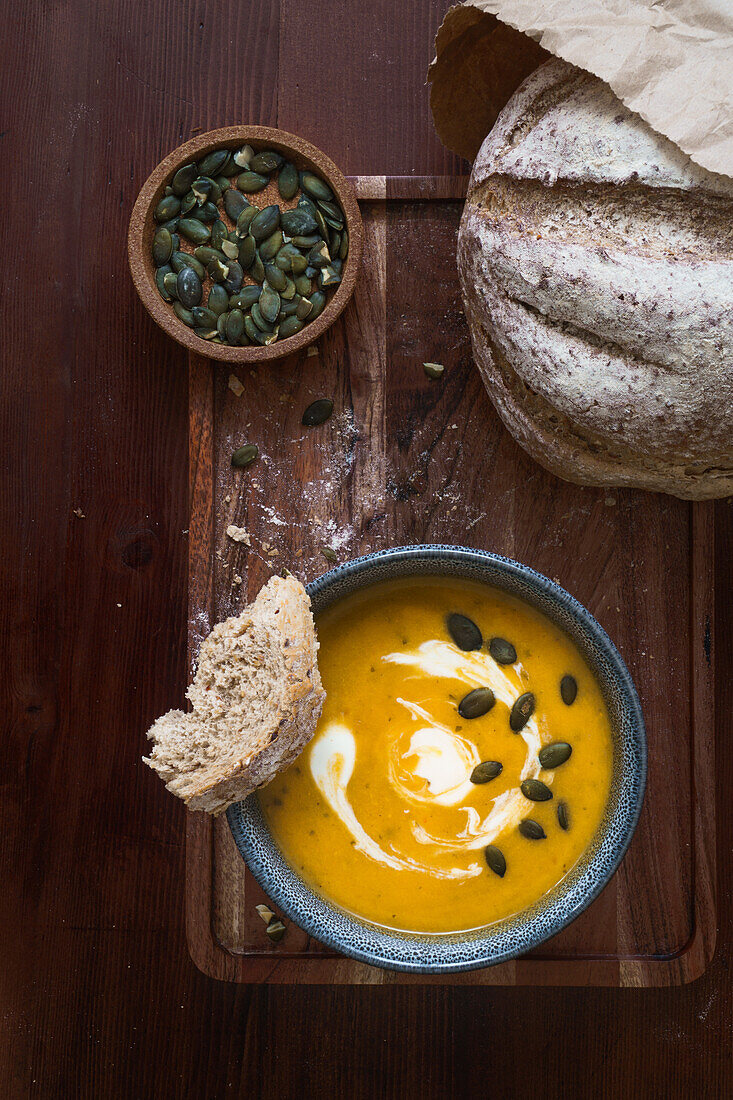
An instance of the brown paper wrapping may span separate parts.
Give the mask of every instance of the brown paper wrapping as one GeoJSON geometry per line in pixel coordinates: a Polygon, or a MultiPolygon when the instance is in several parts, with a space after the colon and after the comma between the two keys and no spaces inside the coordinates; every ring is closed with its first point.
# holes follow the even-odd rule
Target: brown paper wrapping
{"type": "Polygon", "coordinates": [[[706,169],[733,176],[733,4],[728,0],[470,0],[449,10],[436,36],[436,57],[430,67],[431,106],[437,131],[446,146],[471,161],[511,94],[534,68],[553,54],[604,79],[622,102],[706,169]]]}

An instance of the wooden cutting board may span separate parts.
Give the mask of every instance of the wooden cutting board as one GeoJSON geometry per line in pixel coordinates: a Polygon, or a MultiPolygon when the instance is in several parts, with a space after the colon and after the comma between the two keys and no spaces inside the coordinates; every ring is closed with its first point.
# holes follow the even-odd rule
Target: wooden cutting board
{"type": "Polygon", "coordinates": [[[713,953],[717,920],[714,887],[715,856],[712,629],[713,585],[713,506],[630,490],[588,489],[561,482],[533,462],[502,428],[473,365],[455,265],[456,238],[466,178],[362,177],[353,180],[365,220],[365,254],[354,300],[311,355],[301,354],[276,364],[238,371],[190,356],[190,456],[189,661],[214,623],[240,610],[272,573],[287,567],[306,583],[330,567],[320,548],[331,547],[342,561],[386,546],[424,542],[461,544],[488,549],[521,560],[558,581],[591,610],[616,642],[637,684],[646,717],[649,746],[648,788],[639,827],[621,867],[599,899],[567,929],[518,962],[437,979],[386,972],[332,954],[291,923],[281,944],[272,946],[254,906],[265,899],[237,852],[226,820],[187,815],[187,930],[190,953],[201,970],[215,978],[240,982],[397,983],[654,986],[688,982],[701,974],[713,953]],[[334,398],[334,416],[318,430],[301,428],[302,409],[322,395],[334,398]],[[231,452],[246,441],[258,443],[261,459],[245,472],[231,469],[231,452]],[[229,523],[248,529],[250,549],[225,536],[229,523]],[[444,378],[431,382],[422,370],[424,360],[444,363],[444,378]],[[237,397],[229,385],[234,372],[245,391],[237,397]]]}

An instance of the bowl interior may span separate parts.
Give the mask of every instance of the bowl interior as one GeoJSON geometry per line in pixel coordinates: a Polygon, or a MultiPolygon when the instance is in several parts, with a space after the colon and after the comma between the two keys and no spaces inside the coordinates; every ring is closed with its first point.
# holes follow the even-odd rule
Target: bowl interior
{"type": "MultiPolygon", "coordinates": [[[[353,189],[334,163],[319,149],[295,135],[273,128],[240,126],[225,128],[200,135],[173,151],[155,168],[141,190],[132,213],[128,237],[128,254],[132,277],[141,300],[156,323],[181,344],[207,358],[236,363],[247,363],[278,359],[312,343],[335,321],[352,295],[361,258],[363,231],[361,217],[353,189]],[[165,188],[178,168],[193,160],[200,160],[211,151],[221,148],[239,149],[249,143],[256,151],[267,148],[279,152],[300,169],[310,169],[326,181],[333,191],[344,213],[349,237],[349,250],[343,269],[341,282],[329,300],[321,315],[295,335],[265,347],[251,345],[240,348],[214,344],[199,338],[177,318],[170,303],[164,302],[157,290],[151,252],[153,236],[158,226],[153,219],[153,211],[164,194],[165,188]]],[[[282,203],[274,177],[265,189],[249,197],[255,205],[262,206],[275,202],[287,207],[295,203],[282,203]]]]}
{"type": "Polygon", "coordinates": [[[486,583],[530,603],[572,638],[599,681],[610,716],[613,740],[612,786],[604,817],[591,845],[562,881],[528,909],[484,928],[454,934],[423,934],[394,932],[346,913],[313,892],[288,865],[268,831],[256,794],[229,809],[228,818],[235,840],[256,879],[283,911],[307,932],[334,949],[365,962],[393,969],[428,973],[460,971],[493,964],[524,953],[561,930],[599,894],[616,869],[630,841],[639,816],[646,780],[646,739],[640,703],[628,671],[610,639],[586,609],[554,582],[521,564],[486,552],[455,547],[420,546],[383,551],[340,566],[307,586],[315,615],[346,595],[383,580],[424,575],[464,578],[486,583]]]}

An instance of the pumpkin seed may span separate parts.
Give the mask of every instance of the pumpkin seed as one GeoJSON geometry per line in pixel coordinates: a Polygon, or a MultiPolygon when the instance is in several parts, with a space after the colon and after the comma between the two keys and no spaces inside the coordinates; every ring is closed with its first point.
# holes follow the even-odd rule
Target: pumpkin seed
{"type": "Polygon", "coordinates": [[[256,241],[260,242],[271,236],[278,227],[280,223],[280,210],[276,203],[263,208],[256,214],[251,223],[249,231],[256,241]]]}
{"type": "Polygon", "coordinates": [[[209,262],[206,269],[209,276],[214,283],[223,283],[228,275],[228,262],[225,260],[223,261],[214,256],[209,262]]]}
{"type": "Polygon", "coordinates": [[[172,254],[172,241],[171,232],[165,228],[161,228],[155,234],[153,238],[152,249],[152,256],[155,267],[158,268],[168,263],[172,254]]]}
{"type": "Polygon", "coordinates": [[[281,168],[278,177],[278,187],[280,195],[284,200],[288,201],[295,197],[298,190],[299,182],[297,168],[291,163],[286,161],[281,168]]]}
{"type": "Polygon", "coordinates": [[[201,281],[192,267],[185,267],[177,274],[176,293],[179,301],[186,309],[191,309],[195,306],[198,306],[201,300],[203,290],[201,281]]]}
{"type": "Polygon", "coordinates": [[[279,327],[278,336],[279,339],[285,339],[297,334],[303,327],[303,321],[294,316],[290,316],[283,320],[279,327]]]}
{"type": "Polygon", "coordinates": [[[245,317],[245,331],[250,341],[255,343],[262,344],[263,342],[264,333],[258,329],[251,315],[248,313],[245,317]]]}
{"type": "Polygon", "coordinates": [[[239,252],[239,243],[234,243],[228,240],[222,242],[221,248],[228,259],[233,260],[237,259],[239,252]]]}
{"type": "Polygon", "coordinates": [[[241,241],[238,251],[238,261],[244,270],[248,270],[251,268],[256,256],[256,243],[253,237],[247,235],[241,241]]]}
{"type": "Polygon", "coordinates": [[[317,245],[312,248],[309,253],[307,258],[310,265],[320,268],[325,267],[331,263],[331,257],[325,241],[320,240],[317,245]]]}
{"type": "Polygon", "coordinates": [[[291,243],[300,249],[305,249],[309,250],[316,245],[317,245],[321,238],[315,234],[310,235],[294,235],[291,243]]]}
{"type": "Polygon", "coordinates": [[[281,307],[279,317],[281,320],[289,316],[297,315],[298,295],[293,300],[281,300],[281,307]]]}
{"type": "Polygon", "coordinates": [[[500,775],[503,769],[503,765],[497,761],[483,761],[476,766],[471,773],[470,780],[473,784],[479,785],[487,783],[500,775]]]}
{"type": "Polygon", "coordinates": [[[328,244],[330,255],[337,258],[340,247],[341,234],[336,230],[332,230],[329,236],[328,244]]]}
{"type": "Polygon", "coordinates": [[[238,308],[246,312],[256,303],[258,302],[261,291],[261,287],[254,285],[246,285],[236,295],[232,295],[229,300],[229,308],[238,308]]]}
{"type": "Polygon", "coordinates": [[[461,613],[450,613],[447,618],[446,623],[448,631],[455,645],[463,651],[473,651],[481,648],[483,641],[480,629],[471,619],[461,613]]]}
{"type": "Polygon", "coordinates": [[[210,308],[203,306],[196,306],[191,309],[192,317],[196,326],[208,329],[215,328],[217,323],[217,316],[210,308]]]}
{"type": "Polygon", "coordinates": [[[173,253],[180,251],[180,238],[178,234],[172,231],[171,234],[173,245],[173,253]]]}
{"type": "Polygon", "coordinates": [[[211,231],[208,225],[196,218],[182,218],[179,222],[178,231],[194,244],[199,246],[204,244],[210,239],[211,231]]]}
{"type": "Polygon", "coordinates": [[[172,191],[176,196],[181,197],[185,195],[190,189],[193,182],[199,175],[199,170],[196,162],[192,162],[178,169],[171,182],[172,191]]]}
{"type": "Polygon", "coordinates": [[[294,283],[297,293],[306,298],[308,298],[312,292],[312,282],[303,274],[295,276],[294,283]]]}
{"type": "Polygon", "coordinates": [[[260,311],[264,319],[273,325],[277,319],[281,304],[280,295],[265,282],[259,300],[259,305],[260,311]]]}
{"type": "Polygon", "coordinates": [[[218,174],[226,164],[230,154],[228,149],[219,149],[211,152],[204,157],[199,163],[199,174],[202,176],[212,177],[218,174]]]}
{"type": "Polygon", "coordinates": [[[267,935],[272,942],[279,943],[283,938],[285,934],[286,928],[282,921],[277,920],[270,921],[265,930],[267,935]]]}
{"type": "Polygon", "coordinates": [[[249,465],[257,459],[259,451],[256,444],[247,444],[240,447],[233,452],[231,459],[232,466],[239,468],[243,468],[249,465]]]}
{"type": "Polygon", "coordinates": [[[283,236],[282,231],[279,227],[267,238],[259,245],[259,256],[263,263],[273,260],[282,246],[283,242],[283,236]]]}
{"type": "Polygon", "coordinates": [[[170,302],[173,300],[173,296],[165,286],[165,276],[172,275],[175,279],[175,273],[173,273],[170,265],[166,264],[156,269],[155,274],[155,282],[160,295],[165,301],[170,302]]]}
{"type": "Polygon", "coordinates": [[[520,788],[524,796],[528,799],[535,802],[542,802],[552,799],[553,795],[549,787],[544,783],[537,779],[526,779],[521,783],[520,788]]]}
{"type": "Polygon", "coordinates": [[[305,171],[301,173],[300,183],[303,189],[307,194],[318,200],[328,201],[333,199],[333,193],[324,181],[310,171],[305,171]]]}
{"type": "Polygon", "coordinates": [[[540,763],[543,768],[547,770],[554,769],[565,763],[570,757],[572,753],[572,746],[566,742],[554,742],[543,747],[540,751],[538,757],[540,763]]]}
{"type": "Polygon", "coordinates": [[[168,296],[168,300],[173,300],[177,299],[177,273],[172,271],[164,276],[163,281],[164,288],[168,296]]]}
{"type": "Polygon", "coordinates": [[[510,712],[509,723],[511,730],[516,733],[520,732],[528,722],[534,712],[535,706],[535,697],[530,691],[519,696],[513,705],[510,712]]]}
{"type": "Polygon", "coordinates": [[[194,326],[195,335],[204,340],[214,340],[219,336],[216,328],[212,329],[198,326],[194,326]]]}
{"type": "Polygon", "coordinates": [[[159,222],[165,222],[175,217],[179,214],[181,203],[180,199],[174,195],[169,195],[162,198],[155,208],[154,215],[155,220],[159,222]]]}
{"type": "Polygon", "coordinates": [[[342,261],[345,261],[348,255],[349,243],[349,237],[347,229],[345,227],[341,236],[341,241],[338,258],[342,261]]]}
{"type": "MultiPolygon", "coordinates": [[[[237,223],[240,216],[245,209],[249,208],[249,204],[245,196],[238,191],[231,188],[224,193],[224,208],[227,215],[233,223],[237,223]]],[[[252,208],[256,212],[256,208],[252,208]]]]}
{"type": "Polygon", "coordinates": [[[343,213],[340,207],[335,202],[328,200],[318,199],[317,202],[318,207],[323,213],[325,217],[330,217],[338,221],[343,221],[343,213]]]}
{"type": "Polygon", "coordinates": [[[237,293],[241,290],[244,278],[244,274],[242,266],[235,260],[231,260],[227,266],[227,275],[223,282],[223,286],[230,294],[237,293]]]}
{"type": "Polygon", "coordinates": [[[175,301],[173,304],[174,311],[179,320],[189,327],[193,328],[194,324],[191,312],[187,309],[179,302],[175,301]]]}
{"type": "Polygon", "coordinates": [[[336,553],[333,548],[326,545],[321,545],[319,549],[324,558],[331,563],[336,563],[338,559],[336,553]]]}
{"type": "Polygon", "coordinates": [[[444,374],[444,367],[442,364],[430,362],[425,362],[423,365],[424,372],[430,379],[437,380],[444,374]]]}
{"type": "Polygon", "coordinates": [[[219,170],[220,175],[227,178],[231,184],[231,179],[241,171],[241,166],[235,163],[233,156],[230,150],[227,159],[219,170]]]}
{"type": "Polygon", "coordinates": [[[493,659],[500,665],[513,665],[517,660],[517,653],[515,647],[505,639],[500,637],[493,637],[489,643],[489,652],[493,659]]]}
{"type": "MultiPolygon", "coordinates": [[[[240,309],[234,308],[228,314],[225,331],[227,340],[233,347],[239,343],[245,331],[244,324],[244,314],[240,309]]],[[[234,456],[232,460],[233,465],[239,465],[240,463],[234,461],[234,456]]],[[[253,457],[256,457],[256,448],[253,457]]],[[[247,463],[241,463],[246,465],[247,463]]]]}
{"type": "Polygon", "coordinates": [[[256,172],[264,174],[269,174],[277,169],[284,163],[284,159],[282,155],[273,150],[264,150],[257,153],[251,160],[249,168],[256,172]]]}
{"type": "Polygon", "coordinates": [[[265,277],[264,270],[264,265],[260,254],[256,254],[253,262],[250,267],[250,274],[253,279],[260,284],[264,282],[265,277]]]}
{"type": "Polygon", "coordinates": [[[341,278],[337,271],[330,265],[320,269],[318,277],[319,286],[323,289],[338,285],[341,281],[341,278]]]}
{"type": "Polygon", "coordinates": [[[226,334],[226,325],[228,317],[228,312],[222,312],[217,319],[217,331],[220,338],[225,340],[226,334]]]}
{"type": "Polygon", "coordinates": [[[197,204],[195,195],[192,190],[189,190],[181,200],[180,211],[180,216],[187,216],[194,208],[197,204]]]}
{"type": "Polygon", "coordinates": [[[308,267],[307,257],[299,254],[293,258],[291,264],[291,270],[294,276],[299,275],[304,273],[308,267]]]}
{"type": "Polygon", "coordinates": [[[280,292],[282,300],[289,301],[293,300],[297,293],[295,284],[293,280],[286,276],[286,284],[284,289],[280,292]]]}
{"type": "Polygon", "coordinates": [[[312,306],[312,310],[310,316],[310,321],[314,320],[322,313],[326,303],[326,295],[320,290],[316,290],[313,294],[309,296],[309,300],[312,306]]]}
{"type": "Polygon", "coordinates": [[[229,295],[222,285],[216,284],[210,288],[207,305],[209,310],[216,316],[220,316],[228,310],[229,306],[229,295]]]}
{"type": "Polygon", "coordinates": [[[560,684],[560,691],[561,697],[564,703],[569,706],[573,704],[577,696],[578,688],[577,682],[573,676],[569,674],[565,674],[562,678],[560,684]]]}
{"type": "Polygon", "coordinates": [[[200,222],[208,224],[213,223],[218,220],[219,214],[218,208],[214,203],[209,201],[191,211],[190,217],[200,222]]]}
{"type": "Polygon", "coordinates": [[[173,235],[177,229],[180,218],[175,217],[163,223],[162,223],[161,227],[167,229],[173,235]]]}
{"type": "Polygon", "coordinates": [[[463,697],[458,706],[458,712],[460,716],[466,719],[474,719],[485,715],[495,704],[495,697],[493,692],[490,688],[484,687],[480,687],[473,690],[463,697]]]}
{"type": "Polygon", "coordinates": [[[538,840],[546,838],[546,834],[543,828],[539,823],[532,819],[526,818],[519,824],[518,829],[521,835],[530,840],[538,840]]]}
{"type": "Polygon", "coordinates": [[[223,244],[228,241],[228,229],[226,224],[219,217],[212,226],[210,242],[212,247],[218,249],[222,249],[223,244]]]}
{"type": "Polygon", "coordinates": [[[270,286],[279,292],[287,288],[288,279],[284,271],[272,263],[265,263],[265,269],[266,279],[270,286]]]}
{"type": "Polygon", "coordinates": [[[228,189],[230,182],[228,178],[224,175],[220,175],[214,178],[222,196],[228,189]]]}
{"type": "Polygon", "coordinates": [[[191,186],[191,190],[196,198],[198,205],[202,205],[210,198],[213,188],[213,181],[205,177],[198,177],[191,186]]]}
{"type": "Polygon", "coordinates": [[[194,257],[205,269],[213,260],[217,260],[222,263],[226,263],[226,258],[223,252],[209,245],[200,245],[194,251],[194,257]]]}
{"type": "Polygon", "coordinates": [[[238,237],[242,238],[248,235],[250,226],[252,221],[258,212],[257,207],[247,204],[241,211],[236,220],[236,232],[238,237]]]}
{"type": "Polygon", "coordinates": [[[295,315],[301,320],[308,318],[313,309],[313,303],[306,297],[299,297],[294,300],[295,308],[295,315]]]}
{"type": "Polygon", "coordinates": [[[484,853],[487,865],[500,878],[504,877],[506,870],[506,860],[501,850],[497,846],[489,844],[485,849],[484,853]]]}
{"type": "Polygon", "coordinates": [[[287,272],[292,269],[292,262],[294,258],[300,258],[300,252],[290,241],[281,247],[276,256],[274,262],[281,270],[287,272]]]}
{"type": "Polygon", "coordinates": [[[284,211],[281,216],[280,220],[283,231],[290,237],[305,236],[315,233],[318,227],[317,219],[307,210],[299,207],[295,209],[284,211]]]}
{"type": "Polygon", "coordinates": [[[304,411],[301,422],[303,426],[310,427],[319,426],[329,419],[333,411],[333,400],[329,398],[321,398],[311,403],[304,411]]]}
{"type": "Polygon", "coordinates": [[[273,332],[273,325],[267,322],[262,315],[259,301],[251,307],[251,317],[257,327],[262,333],[269,334],[273,332]]]}
{"type": "Polygon", "coordinates": [[[561,829],[568,831],[570,827],[570,816],[568,806],[564,799],[557,802],[556,812],[558,823],[561,829]]]}
{"type": "Polygon", "coordinates": [[[253,148],[246,143],[241,149],[232,155],[233,164],[241,169],[249,168],[251,161],[255,154],[253,148]]]}
{"type": "Polygon", "coordinates": [[[240,191],[247,193],[255,193],[262,190],[267,185],[269,181],[268,177],[253,171],[248,170],[239,175],[237,182],[237,186],[240,191]]]}

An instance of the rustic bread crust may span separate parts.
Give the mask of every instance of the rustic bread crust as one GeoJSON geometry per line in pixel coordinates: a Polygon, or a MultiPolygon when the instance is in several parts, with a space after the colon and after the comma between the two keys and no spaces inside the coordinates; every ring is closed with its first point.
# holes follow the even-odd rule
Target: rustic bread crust
{"type": "Polygon", "coordinates": [[[636,486],[697,500],[733,493],[733,181],[700,168],[621,104],[603,82],[561,61],[550,61],[528,78],[504,110],[476,158],[459,235],[458,261],[475,360],[505,426],[535,459],[561,477],[584,484],[636,486]]]}
{"type": "Polygon", "coordinates": [[[155,745],[146,763],[160,774],[171,792],[184,799],[190,809],[218,814],[271,780],[297,757],[314,733],[325,698],[317,664],[318,645],[308,595],[295,577],[273,577],[242,614],[217,625],[202,645],[194,681],[187,693],[193,705],[192,712],[172,711],[158,719],[147,734],[155,745]]]}

